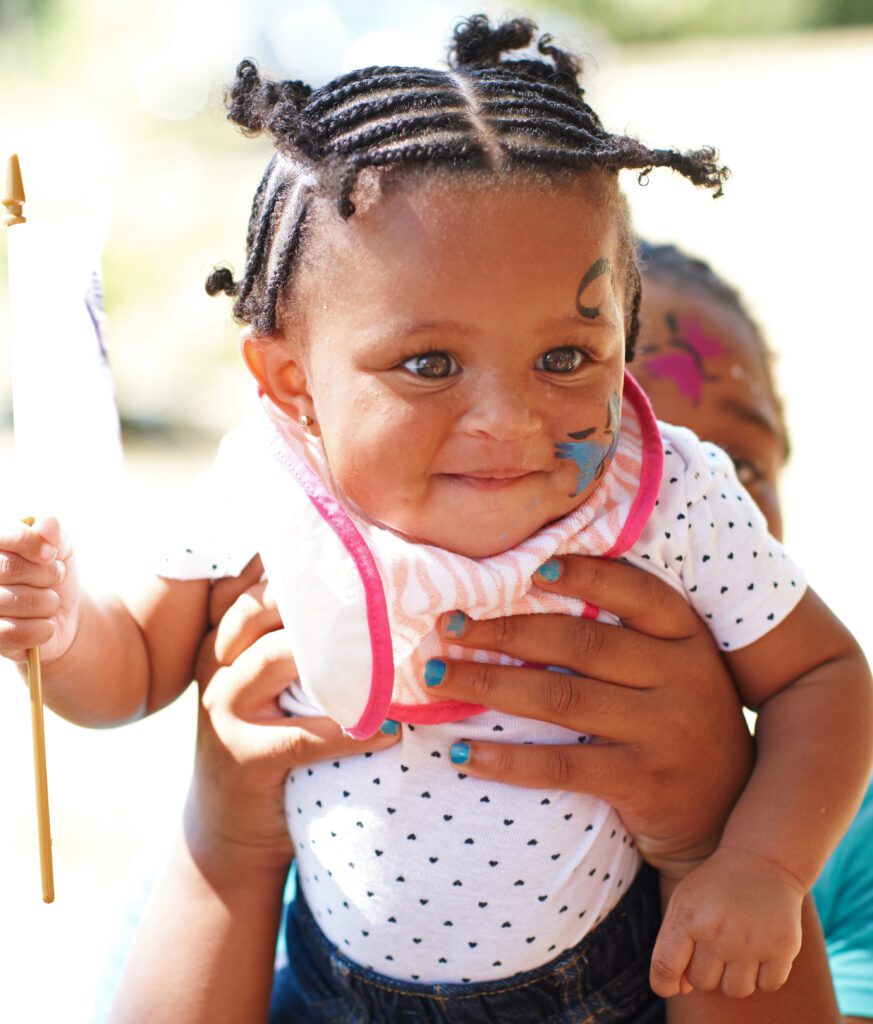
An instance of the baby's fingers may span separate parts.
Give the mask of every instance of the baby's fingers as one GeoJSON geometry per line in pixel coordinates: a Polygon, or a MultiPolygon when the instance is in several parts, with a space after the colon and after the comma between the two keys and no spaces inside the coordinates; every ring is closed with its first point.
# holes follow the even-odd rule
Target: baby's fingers
{"type": "Polygon", "coordinates": [[[773,993],[783,986],[787,980],[792,967],[792,960],[780,960],[778,961],[768,961],[761,964],[757,977],[757,988],[766,993],[773,993]]]}
{"type": "Polygon", "coordinates": [[[650,968],[650,984],[653,991],[664,999],[688,990],[680,984],[687,974],[686,970],[695,952],[693,940],[687,931],[679,925],[670,923],[669,916],[663,923],[654,948],[650,968]]]}
{"type": "Polygon", "coordinates": [[[55,635],[55,622],[50,619],[40,618],[14,619],[0,618],[0,655],[15,661],[25,661],[27,649],[39,647],[49,642],[55,635]]]}
{"type": "Polygon", "coordinates": [[[50,618],[59,611],[60,601],[56,590],[29,586],[0,586],[0,615],[14,619],[27,619],[50,618]]]}
{"type": "Polygon", "coordinates": [[[758,986],[759,966],[757,960],[749,959],[744,961],[736,961],[730,962],[725,966],[721,981],[721,988],[724,995],[730,998],[744,998],[753,994],[758,986]]]}
{"type": "Polygon", "coordinates": [[[35,587],[51,587],[61,582],[66,574],[66,567],[63,561],[58,560],[41,563],[33,562],[18,554],[7,551],[0,550],[0,581],[5,586],[24,585],[35,587]]]}
{"type": "Polygon", "coordinates": [[[0,526],[0,551],[7,555],[15,555],[27,561],[38,564],[52,563],[59,555],[60,529],[55,519],[42,520],[38,525],[49,527],[50,537],[43,536],[35,526],[31,527],[22,523],[10,523],[0,526]]]}
{"type": "Polygon", "coordinates": [[[721,956],[714,954],[698,943],[695,947],[693,955],[684,973],[688,982],[693,988],[703,991],[713,991],[718,988],[722,980],[725,969],[725,963],[721,956]]]}

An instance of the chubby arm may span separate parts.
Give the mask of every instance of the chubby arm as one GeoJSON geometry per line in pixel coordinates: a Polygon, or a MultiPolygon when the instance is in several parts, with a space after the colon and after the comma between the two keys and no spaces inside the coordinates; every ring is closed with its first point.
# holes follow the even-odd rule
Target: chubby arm
{"type": "Polygon", "coordinates": [[[854,817],[869,781],[873,748],[873,689],[869,669],[858,643],[814,592],[808,591],[791,615],[768,635],[751,645],[726,657],[744,703],[759,710],[756,732],[757,766],[726,825],[720,846],[743,850],[769,860],[789,872],[807,892],[854,817]]]}
{"type": "Polygon", "coordinates": [[[720,986],[727,996],[747,996],[757,989],[772,993],[784,984],[801,944],[801,903],[859,807],[869,776],[873,741],[873,694],[868,667],[854,639],[811,591],[786,620],[763,639],[730,656],[731,670],[746,703],[760,706],[756,766],[725,827],[720,844],[713,855],[681,881],[670,898],[652,960],[652,986],[660,995],[669,996],[690,986],[707,992],[720,986]]]}
{"type": "Polygon", "coordinates": [[[196,649],[207,627],[208,582],[204,581],[174,581],[152,578],[131,598],[89,595],[81,590],[74,551],[56,519],[46,518],[31,527],[18,523],[0,526],[0,654],[22,664],[28,647],[40,647],[46,704],[66,718],[80,725],[103,726],[124,722],[151,712],[172,701],[192,679],[196,649]]]}
{"type": "Polygon", "coordinates": [[[78,624],[72,646],[60,657],[42,664],[46,702],[55,712],[78,724],[93,727],[122,724],[159,710],[177,697],[193,678],[196,650],[207,628],[208,581],[180,581],[153,577],[134,594],[122,598],[115,595],[95,596],[83,594],[78,611],[78,624]]]}

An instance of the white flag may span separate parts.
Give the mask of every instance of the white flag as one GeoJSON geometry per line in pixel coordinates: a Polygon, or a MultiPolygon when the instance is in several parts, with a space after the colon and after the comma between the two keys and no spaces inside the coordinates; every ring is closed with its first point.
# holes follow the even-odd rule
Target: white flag
{"type": "Polygon", "coordinates": [[[56,514],[75,537],[89,534],[101,518],[115,508],[122,479],[122,454],[119,421],[107,356],[100,266],[102,237],[89,217],[71,217],[12,225],[7,229],[9,278],[13,407],[17,479],[13,499],[19,514],[56,514]]]}

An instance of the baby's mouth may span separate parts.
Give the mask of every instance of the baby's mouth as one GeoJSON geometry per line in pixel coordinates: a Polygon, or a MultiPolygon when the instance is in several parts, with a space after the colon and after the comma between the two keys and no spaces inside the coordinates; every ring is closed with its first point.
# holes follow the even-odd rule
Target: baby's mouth
{"type": "Polygon", "coordinates": [[[477,470],[464,473],[452,473],[440,474],[446,479],[462,486],[484,490],[497,490],[509,488],[518,483],[537,475],[539,472],[523,469],[505,468],[495,469],[477,470]]]}

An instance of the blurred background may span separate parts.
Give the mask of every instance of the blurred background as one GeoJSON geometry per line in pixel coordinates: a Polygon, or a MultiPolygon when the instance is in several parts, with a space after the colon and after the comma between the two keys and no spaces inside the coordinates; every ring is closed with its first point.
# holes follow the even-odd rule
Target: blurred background
{"type": "MultiPolygon", "coordinates": [[[[0,157],[20,153],[31,217],[84,212],[109,224],[104,263],[111,362],[125,428],[129,499],[156,516],[172,515],[180,484],[208,462],[218,437],[237,421],[245,386],[227,299],[208,299],[202,283],[215,262],[240,268],[250,199],[270,152],[268,143],[243,137],[223,120],[222,87],[241,57],[253,57],[266,69],[319,84],[348,69],[376,62],[439,65],[453,20],[477,10],[506,14],[501,4],[416,0],[156,0],[148,5],[100,0],[0,0],[0,157]]],[[[673,241],[707,259],[742,290],[774,348],[795,451],[784,485],[788,544],[818,590],[871,650],[869,557],[863,541],[848,554],[836,542],[868,519],[872,490],[865,465],[862,416],[871,369],[869,172],[873,159],[869,114],[873,91],[873,6],[866,0],[599,0],[528,3],[509,12],[533,14],[544,29],[584,55],[589,99],[606,124],[660,146],[717,145],[734,175],[718,202],[662,172],[646,188],[626,180],[638,232],[654,241],[673,241]],[[827,499],[840,475],[840,505],[827,499]]],[[[48,908],[40,903],[26,694],[14,671],[0,667],[0,1020],[89,1022],[94,990],[122,910],[147,865],[158,861],[177,825],[190,767],[195,707],[192,692],[151,720],[115,731],[87,732],[47,715],[48,761],[58,902],[48,908]]],[[[0,245],[0,508],[16,516],[31,511],[13,488],[4,244],[0,245]]],[[[97,554],[108,564],[121,561],[116,550],[97,554]]]]}

